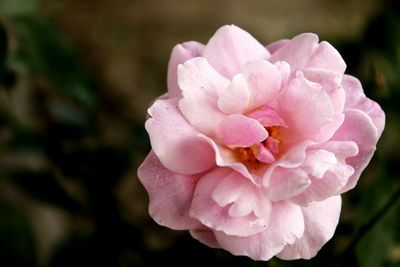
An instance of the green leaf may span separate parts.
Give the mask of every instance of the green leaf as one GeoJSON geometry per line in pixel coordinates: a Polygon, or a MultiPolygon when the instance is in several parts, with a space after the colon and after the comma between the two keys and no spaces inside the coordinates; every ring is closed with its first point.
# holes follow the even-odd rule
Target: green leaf
{"type": "Polygon", "coordinates": [[[24,215],[10,203],[0,199],[0,252],[1,266],[13,267],[36,266],[35,246],[32,231],[24,215]]]}
{"type": "Polygon", "coordinates": [[[10,15],[29,14],[36,13],[38,9],[38,5],[37,0],[0,0],[0,15],[10,15]]]}

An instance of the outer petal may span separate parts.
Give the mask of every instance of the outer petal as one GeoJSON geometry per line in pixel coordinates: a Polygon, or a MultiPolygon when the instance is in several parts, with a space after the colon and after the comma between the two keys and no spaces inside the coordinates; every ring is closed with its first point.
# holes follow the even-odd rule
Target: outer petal
{"type": "Polygon", "coordinates": [[[345,70],[346,65],[343,59],[337,50],[330,44],[324,41],[318,44],[318,36],[311,33],[305,33],[297,36],[287,42],[280,44],[278,49],[272,46],[272,48],[277,50],[271,55],[270,62],[282,61],[286,61],[291,67],[293,71],[309,68],[315,68],[322,69],[343,74],[345,70]]]}
{"type": "Polygon", "coordinates": [[[155,153],[165,167],[172,171],[184,174],[193,174],[202,172],[210,168],[215,165],[215,158],[213,150],[211,146],[201,138],[197,136],[199,132],[186,122],[177,108],[177,99],[170,99],[168,100],[157,100],[148,111],[152,117],[146,122],[145,127],[149,134],[152,147],[155,153]]]}
{"type": "Polygon", "coordinates": [[[346,94],[341,84],[343,75],[340,73],[333,72],[320,69],[313,69],[309,69],[303,70],[304,75],[307,80],[320,84],[325,92],[328,94],[333,105],[334,109],[336,113],[341,113],[343,112],[346,100],[346,94]]]}
{"type": "Polygon", "coordinates": [[[327,141],[331,138],[343,121],[343,115],[335,113],[332,103],[328,95],[319,84],[313,83],[305,79],[302,72],[297,72],[297,78],[292,80],[289,86],[282,93],[279,99],[280,113],[284,120],[292,131],[302,138],[319,142],[327,141]]]}
{"type": "Polygon", "coordinates": [[[274,53],[271,55],[270,62],[285,61],[290,65],[293,72],[297,70],[302,69],[307,65],[310,59],[310,56],[314,54],[318,47],[318,36],[314,34],[310,33],[305,33],[297,36],[290,40],[274,53]]]}
{"type": "Polygon", "coordinates": [[[278,253],[288,244],[292,244],[303,235],[304,229],[304,224],[303,215],[301,209],[296,205],[291,204],[287,202],[274,202],[272,212],[269,224],[266,230],[260,233],[251,236],[245,237],[232,236],[216,231],[215,236],[218,242],[222,248],[229,251],[235,255],[242,255],[247,256],[255,260],[268,260],[278,253]]]}
{"type": "Polygon", "coordinates": [[[345,103],[346,108],[357,109],[361,110],[367,114],[372,120],[377,129],[378,140],[381,135],[385,125],[385,115],[382,109],[377,103],[372,100],[367,98],[364,93],[360,81],[356,78],[349,75],[344,75],[342,83],[346,93],[346,105],[345,103]]]}
{"type": "Polygon", "coordinates": [[[281,86],[281,74],[279,70],[274,65],[264,59],[259,61],[254,61],[247,64],[243,67],[242,72],[247,79],[249,85],[250,93],[250,106],[253,110],[262,106],[269,104],[277,97],[280,92],[281,86]]]}
{"type": "Polygon", "coordinates": [[[212,230],[206,229],[208,230],[190,230],[190,233],[193,238],[208,246],[212,248],[220,248],[220,246],[218,243],[212,230]]]}
{"type": "Polygon", "coordinates": [[[353,175],[349,179],[346,185],[341,189],[340,194],[354,188],[362,172],[368,164],[372,157],[376,149],[376,145],[378,138],[378,132],[371,118],[367,114],[362,111],[354,109],[348,109],[345,113],[345,120],[332,139],[333,140],[353,141],[358,144],[359,152],[356,156],[346,159],[346,163],[353,167],[355,171],[353,175]]]}
{"type": "Polygon", "coordinates": [[[273,54],[288,43],[291,40],[287,39],[283,39],[279,40],[267,45],[266,47],[268,51],[272,54],[273,54]]]}
{"type": "Polygon", "coordinates": [[[254,144],[259,143],[263,141],[268,137],[268,133],[266,129],[256,120],[245,116],[240,114],[234,114],[228,116],[221,121],[220,126],[220,131],[223,138],[224,144],[231,147],[248,147],[254,144]]]}
{"type": "Polygon", "coordinates": [[[213,69],[204,58],[194,58],[179,66],[178,69],[178,83],[182,91],[183,97],[179,103],[179,107],[182,113],[189,122],[192,125],[205,134],[211,136],[216,137],[219,123],[226,115],[219,110],[218,105],[218,99],[229,85],[229,81],[213,69]]]}
{"type": "Polygon", "coordinates": [[[168,94],[170,98],[181,97],[181,91],[179,88],[177,80],[177,73],[178,65],[183,63],[188,60],[192,58],[201,56],[204,49],[204,45],[200,43],[193,41],[189,41],[191,42],[187,42],[180,44],[176,45],[173,49],[171,55],[168,65],[167,84],[168,82],[168,94]]]}
{"type": "Polygon", "coordinates": [[[264,230],[268,222],[269,214],[264,217],[257,217],[254,212],[250,212],[259,208],[253,205],[263,203],[261,207],[265,210],[269,210],[269,201],[260,194],[257,194],[257,188],[239,174],[227,168],[217,168],[208,173],[200,179],[196,187],[193,198],[192,205],[190,209],[190,216],[199,220],[204,225],[214,230],[221,231],[229,235],[246,236],[255,234],[264,230]],[[220,193],[212,194],[216,190],[222,190],[217,188],[219,184],[226,179],[232,179],[232,183],[240,185],[240,179],[243,179],[246,183],[242,192],[234,191],[233,192],[225,191],[225,194],[233,194],[232,198],[228,197],[229,200],[235,201],[231,207],[237,203],[243,204],[243,201],[239,201],[241,197],[251,206],[249,211],[248,207],[238,207],[239,209],[244,208],[246,212],[238,211],[230,213],[230,205],[222,207],[214,200],[214,197],[221,203],[220,193]],[[248,190],[248,187],[252,187],[256,190],[248,190]]]}
{"type": "Polygon", "coordinates": [[[309,166],[301,166],[309,172],[310,172],[311,185],[300,195],[291,200],[300,205],[305,206],[314,201],[322,201],[334,195],[339,194],[340,190],[344,187],[354,172],[354,168],[347,164],[346,163],[346,158],[352,157],[358,155],[358,148],[355,142],[349,141],[330,141],[319,146],[322,150],[319,149],[313,150],[319,153],[325,150],[324,154],[328,151],[334,155],[334,160],[330,159],[326,160],[330,157],[321,155],[319,159],[315,159],[307,163],[314,165],[314,166],[311,170],[309,166]],[[319,169],[316,173],[314,167],[319,169]]]}
{"type": "Polygon", "coordinates": [[[293,244],[285,247],[282,252],[277,255],[280,259],[290,260],[302,258],[307,259],[314,257],[324,244],[332,238],[339,220],[341,207],[341,196],[334,196],[324,201],[311,203],[308,207],[303,207],[302,209],[304,217],[305,228],[303,236],[293,244]]]}
{"type": "Polygon", "coordinates": [[[270,55],[266,48],[265,48],[253,37],[247,32],[234,25],[224,26],[219,29],[209,41],[206,47],[203,55],[210,63],[213,66],[222,74],[228,78],[231,78],[239,72],[240,68],[248,62],[256,60],[267,59],[270,55]]]}
{"type": "Polygon", "coordinates": [[[325,41],[322,41],[311,58],[306,67],[313,68],[317,68],[326,70],[342,74],[344,74],[346,68],[346,64],[340,54],[332,45],[325,41]]]}
{"type": "Polygon", "coordinates": [[[149,215],[159,224],[173,229],[180,230],[193,229],[201,227],[200,222],[188,216],[191,202],[196,181],[195,177],[177,174],[165,169],[153,152],[150,152],[149,154],[138,170],[138,176],[141,182],[144,186],[149,195],[149,215]]]}
{"type": "Polygon", "coordinates": [[[274,172],[265,193],[268,198],[272,201],[277,201],[287,199],[291,197],[295,196],[303,192],[311,183],[308,174],[299,168],[291,169],[277,168],[274,172]]]}

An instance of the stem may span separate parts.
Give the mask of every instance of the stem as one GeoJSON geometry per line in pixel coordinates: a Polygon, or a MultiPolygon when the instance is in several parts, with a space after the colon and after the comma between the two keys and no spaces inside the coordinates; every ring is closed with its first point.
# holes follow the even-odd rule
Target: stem
{"type": "Polygon", "coordinates": [[[395,193],[394,193],[383,207],[366,223],[361,226],[352,240],[345,250],[344,250],[342,254],[347,254],[351,252],[365,235],[374,227],[377,223],[396,203],[400,198],[400,189],[399,187],[395,193]]]}

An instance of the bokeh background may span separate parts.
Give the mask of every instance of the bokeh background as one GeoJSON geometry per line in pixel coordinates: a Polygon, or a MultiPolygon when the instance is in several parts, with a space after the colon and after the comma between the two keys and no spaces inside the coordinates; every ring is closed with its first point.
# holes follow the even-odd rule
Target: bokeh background
{"type": "Polygon", "coordinates": [[[358,267],[400,266],[400,134],[400,3],[394,0],[272,0],[230,1],[193,0],[0,0],[0,266],[58,267],[63,266],[199,266],[221,264],[229,266],[351,266],[358,267]],[[226,252],[209,248],[192,239],[187,232],[173,231],[155,224],[147,214],[148,198],[136,175],[136,170],[150,148],[148,138],[143,126],[148,105],[156,97],[166,91],[166,70],[170,52],[175,44],[190,40],[206,42],[217,29],[224,24],[235,24],[245,29],[265,44],[283,38],[290,38],[301,32],[315,32],[338,48],[348,65],[347,72],[360,78],[368,96],[381,104],[387,114],[387,125],[372,162],[363,174],[357,187],[345,195],[340,223],[335,236],[313,260],[254,262],[245,257],[235,257],[226,252]]]}

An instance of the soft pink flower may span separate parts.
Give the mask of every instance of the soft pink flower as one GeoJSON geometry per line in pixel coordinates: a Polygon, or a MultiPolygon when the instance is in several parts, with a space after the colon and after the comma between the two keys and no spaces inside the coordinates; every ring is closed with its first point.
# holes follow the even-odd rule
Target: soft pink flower
{"type": "Polygon", "coordinates": [[[179,230],[189,230],[192,236],[208,246],[225,249],[235,255],[245,255],[257,260],[267,260],[274,256],[284,259],[312,258],[333,235],[339,219],[341,207],[341,194],[355,187],[361,173],[371,159],[385,124],[385,116],[379,105],[365,96],[360,82],[354,77],[344,74],[346,65],[337,50],[325,41],[320,42],[315,34],[307,33],[299,35],[290,40],[282,40],[265,47],[244,30],[232,25],[220,28],[205,46],[194,41],[180,44],[173,49],[168,69],[168,95],[154,102],[148,111],[150,116],[145,125],[153,149],[138,170],[139,178],[148,192],[150,200],[149,213],[158,224],[179,230]]]}

